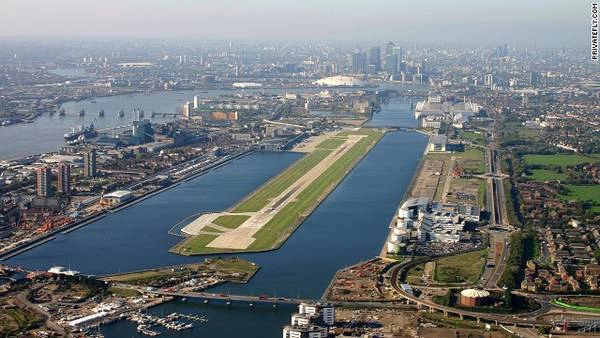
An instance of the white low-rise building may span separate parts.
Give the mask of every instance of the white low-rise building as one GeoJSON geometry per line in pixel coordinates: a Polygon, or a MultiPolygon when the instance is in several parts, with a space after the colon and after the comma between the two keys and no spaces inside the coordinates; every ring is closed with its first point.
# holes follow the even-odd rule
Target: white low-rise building
{"type": "Polygon", "coordinates": [[[327,337],[327,329],[317,326],[294,325],[290,325],[283,328],[283,338],[323,338],[327,337]]]}

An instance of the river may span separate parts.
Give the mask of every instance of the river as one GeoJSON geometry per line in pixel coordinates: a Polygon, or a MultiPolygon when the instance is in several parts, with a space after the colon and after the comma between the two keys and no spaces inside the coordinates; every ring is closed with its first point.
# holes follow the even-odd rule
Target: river
{"type": "MultiPolygon", "coordinates": [[[[215,292],[250,294],[275,294],[288,297],[319,298],[337,269],[373,257],[379,253],[388,231],[387,227],[422,155],[427,140],[424,136],[413,132],[389,132],[308,218],[279,250],[263,253],[239,255],[263,267],[247,285],[226,284],[216,288],[215,292]]],[[[301,156],[295,153],[255,153],[196,178],[71,233],[57,236],[55,240],[9,260],[11,264],[44,269],[54,264],[68,265],[85,273],[98,274],[131,270],[199,260],[203,257],[180,257],[165,250],[179,239],[167,234],[168,229],[183,218],[197,212],[225,209],[301,156]]],[[[207,305],[189,299],[185,302],[176,301],[153,308],[150,312],[161,314],[176,312],[194,313],[206,316],[209,321],[185,332],[163,332],[165,337],[281,337],[281,326],[289,322],[291,313],[295,310],[293,306],[279,306],[276,310],[265,304],[252,309],[243,304],[234,304],[230,307],[215,303],[207,305]]],[[[382,111],[374,116],[371,125],[383,125],[414,126],[409,101],[396,100],[383,107],[382,111]]],[[[134,325],[124,320],[100,328],[106,337],[138,337],[134,325]]]]}
{"type": "MultiPolygon", "coordinates": [[[[276,93],[289,92],[298,93],[315,92],[325,90],[321,88],[298,88],[296,89],[261,89],[235,90],[191,90],[176,92],[172,91],[147,94],[123,95],[96,98],[87,100],[66,102],[62,106],[65,110],[65,116],[51,115],[44,114],[38,117],[31,123],[21,123],[0,127],[0,145],[12,145],[0,147],[0,160],[12,159],[35,154],[57,151],[64,145],[63,135],[70,130],[79,126],[93,124],[99,129],[119,127],[132,124],[134,117],[133,109],[142,108],[146,114],[145,118],[149,118],[152,111],[158,113],[156,117],[151,119],[154,123],[162,123],[175,119],[171,116],[163,118],[162,113],[179,113],[185,101],[192,101],[194,95],[204,98],[215,97],[226,94],[262,92],[276,93]],[[124,110],[125,116],[120,118],[116,115],[120,110],[124,110]],[[105,110],[105,117],[97,117],[100,110],[105,110]],[[79,116],[78,112],[82,109],[86,112],[85,116],[79,116]]],[[[398,89],[403,88],[408,89],[420,87],[405,85],[386,84],[384,88],[398,89]]],[[[335,91],[347,91],[356,89],[340,88],[328,90],[335,91]]],[[[61,72],[69,72],[82,73],[71,69],[62,69],[61,72]]]]}

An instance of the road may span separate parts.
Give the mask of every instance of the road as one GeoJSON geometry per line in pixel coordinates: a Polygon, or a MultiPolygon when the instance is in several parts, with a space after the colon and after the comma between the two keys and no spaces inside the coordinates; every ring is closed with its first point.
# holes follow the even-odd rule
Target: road
{"type": "Polygon", "coordinates": [[[390,281],[391,286],[399,293],[402,298],[419,306],[434,310],[448,314],[453,314],[462,318],[466,317],[492,322],[496,324],[506,324],[532,327],[538,325],[548,325],[551,323],[546,320],[539,320],[534,318],[550,311],[552,306],[543,302],[541,308],[535,311],[527,313],[522,313],[517,315],[474,312],[437,304],[431,301],[419,298],[404,291],[399,284],[399,277],[403,271],[417,263],[411,262],[406,262],[391,268],[390,281]]]}
{"type": "Polygon", "coordinates": [[[489,235],[489,242],[490,248],[485,269],[478,284],[488,289],[499,289],[498,283],[501,278],[506,266],[506,260],[509,253],[510,243],[510,236],[512,232],[512,227],[508,224],[508,220],[506,208],[504,204],[505,199],[502,178],[507,177],[500,171],[499,158],[495,138],[495,132],[493,132],[491,137],[487,141],[487,159],[486,164],[488,169],[487,178],[488,182],[487,187],[487,208],[490,212],[490,226],[485,230],[489,235]]]}
{"type": "Polygon", "coordinates": [[[51,318],[51,314],[46,311],[38,305],[30,302],[28,298],[28,293],[31,291],[23,291],[16,296],[17,300],[23,304],[27,308],[33,311],[46,318],[46,322],[45,323],[48,328],[56,332],[61,336],[65,334],[64,330],[61,326],[54,322],[51,318]]]}

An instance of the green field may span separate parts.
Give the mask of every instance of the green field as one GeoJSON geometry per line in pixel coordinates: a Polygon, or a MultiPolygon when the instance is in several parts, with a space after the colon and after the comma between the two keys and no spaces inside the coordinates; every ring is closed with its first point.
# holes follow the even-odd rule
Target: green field
{"type": "Polygon", "coordinates": [[[237,205],[231,212],[235,213],[260,211],[259,210],[268,204],[269,200],[279,195],[293,183],[311,169],[328,155],[330,154],[330,150],[319,149],[305,156],[296,162],[284,172],[262,186],[256,191],[248,196],[237,205]]]}
{"type": "Polygon", "coordinates": [[[486,249],[482,250],[465,253],[439,259],[436,263],[436,268],[434,276],[434,281],[441,283],[473,283],[477,281],[482,272],[484,263],[488,253],[486,249]]]}
{"type": "MultiPolygon", "coordinates": [[[[333,189],[383,135],[383,132],[368,129],[349,132],[353,134],[368,135],[359,141],[299,194],[296,199],[285,206],[255,234],[255,240],[246,251],[263,251],[276,248],[284,242],[327,194],[333,189]]],[[[320,149],[307,155],[281,174],[264,185],[244,199],[231,212],[242,212],[257,211],[267,205],[269,200],[279,195],[292,184],[332,151],[320,149]]],[[[210,235],[198,235],[187,239],[174,247],[170,251],[187,255],[207,254],[212,253],[235,252],[240,250],[209,248],[205,246],[217,237],[210,235]]],[[[220,216],[217,224],[234,228],[240,225],[245,220],[235,215],[220,216]]],[[[343,144],[337,139],[332,139],[337,142],[329,142],[325,145],[329,147],[343,144]]]]}
{"type": "Polygon", "coordinates": [[[530,177],[532,178],[536,181],[543,182],[553,180],[566,180],[568,176],[566,174],[562,173],[557,173],[553,171],[544,169],[533,169],[535,170],[531,170],[532,174],[530,177]]]}
{"type": "Polygon", "coordinates": [[[594,205],[591,210],[596,213],[600,213],[600,185],[566,185],[565,187],[569,190],[569,194],[559,196],[564,200],[591,201],[594,205]]]}
{"type": "Polygon", "coordinates": [[[214,219],[212,223],[223,226],[228,228],[232,228],[232,229],[236,228],[248,219],[251,217],[247,215],[225,215],[223,216],[219,216],[218,218],[214,219]]]}
{"type": "MultiPolygon", "coordinates": [[[[12,308],[9,307],[0,309],[0,337],[15,337],[22,336],[21,332],[34,328],[41,327],[44,323],[44,318],[30,310],[22,308],[12,308]]],[[[4,307],[4,303],[1,305],[4,307]]]]}
{"type": "Polygon", "coordinates": [[[585,163],[600,162],[600,155],[598,154],[589,155],[573,154],[557,154],[547,155],[529,154],[523,156],[523,158],[527,164],[533,165],[550,166],[560,166],[565,167],[585,163]]]}
{"type": "MultiPolygon", "coordinates": [[[[127,273],[106,277],[103,280],[114,282],[118,282],[139,285],[146,285],[157,280],[165,280],[170,278],[188,276],[192,274],[205,273],[217,274],[234,273],[238,273],[246,280],[250,278],[255,274],[259,267],[255,264],[246,260],[236,257],[228,257],[226,258],[219,257],[215,258],[209,258],[202,262],[198,263],[182,265],[175,269],[171,267],[159,268],[151,270],[127,273]]],[[[114,288],[109,288],[110,292],[127,296],[129,289],[114,288]]]]}
{"type": "Polygon", "coordinates": [[[486,168],[483,151],[481,149],[472,147],[466,147],[464,152],[457,152],[452,155],[455,155],[459,164],[463,169],[471,171],[477,174],[482,174],[486,172],[486,168]]]}
{"type": "Polygon", "coordinates": [[[109,287],[107,292],[113,293],[111,294],[118,295],[124,297],[136,297],[141,295],[141,293],[135,290],[126,288],[113,287],[109,287]]]}
{"type": "Polygon", "coordinates": [[[584,306],[575,305],[564,302],[558,299],[556,299],[552,301],[552,303],[561,307],[579,311],[592,312],[596,313],[600,313],[600,308],[584,306]]]}
{"type": "Polygon", "coordinates": [[[475,144],[483,145],[484,143],[484,138],[482,134],[481,133],[477,133],[470,131],[461,131],[459,134],[459,138],[466,141],[469,141],[475,144]]]}
{"type": "Polygon", "coordinates": [[[317,149],[335,150],[336,149],[342,145],[346,140],[345,138],[330,138],[323,141],[316,146],[317,149]]]}

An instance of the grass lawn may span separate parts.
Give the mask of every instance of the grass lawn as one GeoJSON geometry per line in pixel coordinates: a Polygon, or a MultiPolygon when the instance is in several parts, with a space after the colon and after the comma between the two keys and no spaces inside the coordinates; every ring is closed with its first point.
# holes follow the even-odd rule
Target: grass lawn
{"type": "Polygon", "coordinates": [[[423,284],[422,279],[422,278],[424,271],[425,263],[421,263],[421,264],[416,265],[411,268],[407,271],[406,280],[409,284],[421,285],[423,284]]]}
{"type": "Polygon", "coordinates": [[[20,336],[19,332],[41,326],[44,322],[44,318],[30,310],[19,308],[8,308],[6,309],[0,309],[0,337],[15,337],[20,336]]]}
{"type": "Polygon", "coordinates": [[[228,272],[232,271],[239,272],[244,272],[250,275],[252,275],[258,270],[258,266],[254,263],[248,261],[237,257],[232,257],[228,258],[221,258],[216,260],[212,262],[211,266],[219,271],[223,271],[228,272]]]}
{"type": "Polygon", "coordinates": [[[549,155],[529,154],[522,157],[526,163],[533,165],[539,165],[546,166],[553,165],[565,167],[585,163],[591,163],[600,161],[598,154],[591,155],[573,154],[557,154],[549,155]]]}
{"type": "Polygon", "coordinates": [[[561,198],[565,200],[592,201],[596,205],[591,208],[596,213],[600,213],[600,185],[566,185],[566,187],[570,192],[566,195],[561,195],[561,198]]]}
{"type": "Polygon", "coordinates": [[[125,297],[136,297],[142,295],[138,291],[130,289],[115,287],[110,287],[109,286],[108,291],[113,294],[125,297]]]}
{"type": "Polygon", "coordinates": [[[215,219],[212,223],[229,228],[233,228],[232,229],[236,228],[248,219],[251,217],[247,215],[223,215],[215,219]]]}
{"type": "Polygon", "coordinates": [[[281,174],[277,176],[262,186],[256,191],[245,198],[231,211],[234,212],[247,212],[258,211],[266,205],[270,199],[279,195],[293,183],[301,177],[323,159],[330,154],[331,150],[318,149],[299,160],[281,174]]]}
{"type": "Polygon", "coordinates": [[[600,313],[600,308],[595,307],[581,306],[570,304],[560,300],[556,299],[552,301],[552,303],[561,307],[579,311],[591,312],[600,313]]]}
{"type": "Polygon", "coordinates": [[[532,174],[530,177],[534,179],[536,181],[543,182],[553,180],[563,180],[567,179],[568,175],[563,173],[557,173],[553,171],[544,169],[533,169],[535,170],[531,170],[532,174]]]}
{"type": "MultiPolygon", "coordinates": [[[[176,270],[171,267],[158,268],[152,270],[128,273],[108,277],[104,280],[141,285],[146,285],[157,280],[164,280],[175,277],[183,277],[205,272],[218,274],[241,273],[245,276],[244,279],[248,280],[255,274],[259,267],[254,263],[248,261],[237,257],[217,257],[213,258],[208,258],[202,262],[177,266],[176,270]]],[[[134,296],[138,294],[130,292],[133,290],[112,287],[108,290],[113,293],[125,296],[134,296]]],[[[227,278],[226,280],[239,281],[244,281],[240,280],[227,278]]]]}
{"type": "Polygon", "coordinates": [[[477,173],[482,174],[486,172],[486,168],[484,158],[483,150],[478,148],[470,147],[466,147],[464,152],[457,152],[452,155],[456,156],[457,161],[462,168],[477,173]]]}
{"type": "Polygon", "coordinates": [[[323,149],[332,150],[336,149],[342,145],[346,140],[347,139],[341,138],[330,138],[323,141],[316,146],[317,149],[323,149]]]}
{"type": "Polygon", "coordinates": [[[483,145],[484,143],[484,138],[482,134],[480,133],[476,133],[472,131],[461,131],[459,134],[459,138],[464,140],[469,141],[475,144],[478,144],[483,145]]]}
{"type": "MultiPolygon", "coordinates": [[[[172,252],[181,254],[185,255],[194,254],[198,252],[209,253],[215,253],[224,252],[223,249],[208,248],[207,245],[216,238],[219,236],[215,235],[198,235],[196,236],[192,236],[181,242],[171,249],[169,250],[172,252]]],[[[230,250],[230,252],[234,252],[237,250],[230,250]]]]}
{"type": "Polygon", "coordinates": [[[463,283],[461,282],[473,283],[478,280],[483,268],[487,254],[487,249],[475,251],[447,257],[437,260],[436,270],[434,280],[441,283],[463,283]]]}
{"type": "Polygon", "coordinates": [[[479,180],[478,183],[478,202],[481,209],[483,209],[485,206],[486,198],[487,182],[484,180],[479,180]]]}

